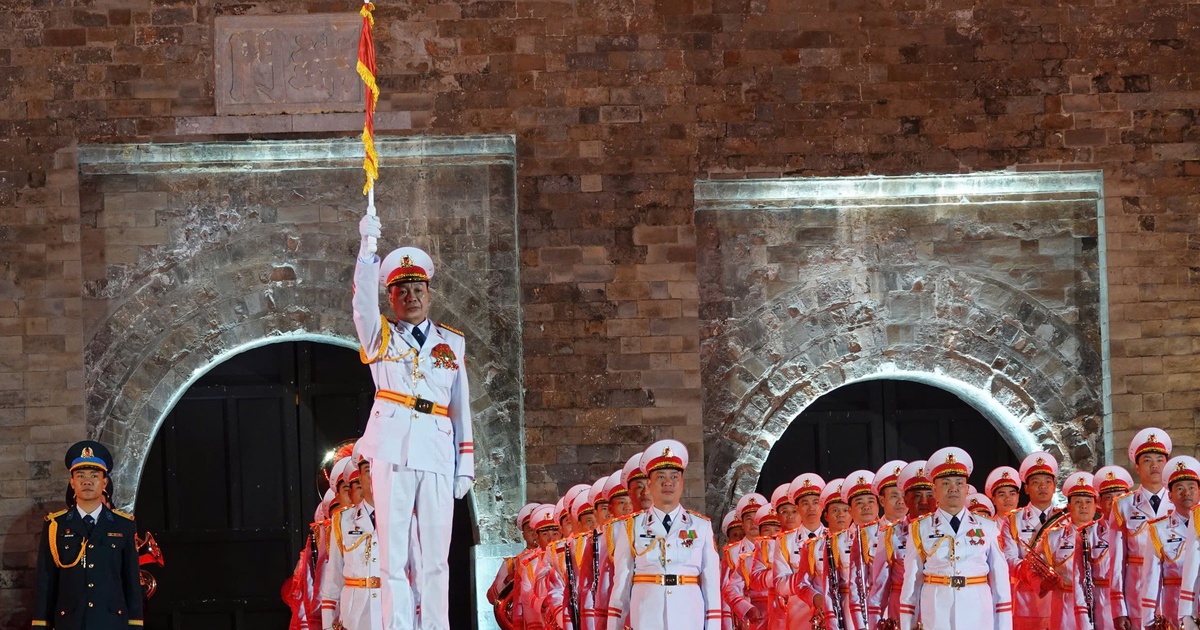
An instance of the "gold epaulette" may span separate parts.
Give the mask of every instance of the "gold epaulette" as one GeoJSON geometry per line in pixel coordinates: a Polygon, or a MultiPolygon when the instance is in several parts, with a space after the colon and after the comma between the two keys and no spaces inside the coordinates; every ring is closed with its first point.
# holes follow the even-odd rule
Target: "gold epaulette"
{"type": "Polygon", "coordinates": [[[113,513],[132,521],[135,520],[134,516],[128,513],[118,510],[113,509],[112,511],[113,513]]]}
{"type": "Polygon", "coordinates": [[[331,520],[339,515],[343,512],[349,509],[354,506],[340,506],[331,513],[331,520]]]}
{"type": "Polygon", "coordinates": [[[712,521],[709,517],[703,514],[690,510],[691,509],[686,509],[687,512],[692,515],[703,519],[707,521],[712,521]]]}
{"type": "Polygon", "coordinates": [[[465,334],[462,332],[456,329],[439,322],[440,323],[435,324],[440,328],[456,334],[464,338],[465,340],[465,334]]]}
{"type": "Polygon", "coordinates": [[[59,511],[50,513],[46,515],[45,520],[49,521],[53,520],[62,515],[67,513],[68,509],[64,509],[59,511]]]}

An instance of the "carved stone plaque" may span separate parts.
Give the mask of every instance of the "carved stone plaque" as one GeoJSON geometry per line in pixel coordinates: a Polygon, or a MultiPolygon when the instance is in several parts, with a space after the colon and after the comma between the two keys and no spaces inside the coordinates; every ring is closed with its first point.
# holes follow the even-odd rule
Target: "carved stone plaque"
{"type": "Polygon", "coordinates": [[[263,16],[218,16],[215,20],[215,105],[217,115],[343,112],[364,110],[364,91],[355,69],[361,18],[357,12],[348,13],[263,16]]]}

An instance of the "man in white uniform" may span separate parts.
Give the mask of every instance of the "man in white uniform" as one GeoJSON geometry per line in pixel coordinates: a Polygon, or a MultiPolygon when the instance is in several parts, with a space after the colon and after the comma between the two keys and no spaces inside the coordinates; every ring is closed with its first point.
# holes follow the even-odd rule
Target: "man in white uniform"
{"type": "Polygon", "coordinates": [[[653,503],[650,509],[622,522],[615,532],[614,547],[614,579],[610,602],[609,630],[622,630],[621,613],[628,611],[629,627],[641,630],[719,630],[721,624],[720,569],[714,533],[707,518],[683,508],[679,502],[683,492],[683,475],[689,458],[684,445],[671,439],[654,443],[643,455],[642,467],[649,477],[649,490],[653,503]]]}
{"type": "Polygon", "coordinates": [[[469,388],[463,334],[428,320],[431,299],[428,285],[435,272],[432,259],[420,249],[408,247],[395,250],[379,265],[370,239],[380,237],[380,219],[368,214],[360,224],[361,244],[354,275],[353,317],[360,343],[362,360],[369,365],[376,387],[376,399],[358,447],[372,465],[380,548],[384,627],[390,630],[449,630],[449,580],[448,557],[453,515],[453,499],[466,496],[475,476],[469,388]],[[386,287],[388,302],[399,319],[393,323],[381,315],[378,285],[386,287]],[[408,579],[413,557],[422,568],[408,579]],[[420,594],[420,616],[414,591],[420,594]]]}
{"type": "Polygon", "coordinates": [[[1110,512],[1110,520],[1115,529],[1120,530],[1125,548],[1125,573],[1124,577],[1125,603],[1128,608],[1129,618],[1117,624],[1117,630],[1133,630],[1135,621],[1143,618],[1141,607],[1142,594],[1141,571],[1145,556],[1155,550],[1148,548],[1150,540],[1145,530],[1148,523],[1171,513],[1174,508],[1164,484],[1164,470],[1172,449],[1171,437],[1164,431],[1157,428],[1145,428],[1135,435],[1128,448],[1128,456],[1135,469],[1140,484],[1137,490],[1118,497],[1114,500],[1110,512]]]}
{"type": "Polygon", "coordinates": [[[331,630],[339,625],[346,630],[376,630],[382,621],[380,593],[379,552],[375,529],[375,512],[369,460],[364,459],[356,446],[351,460],[355,463],[362,489],[362,500],[359,504],[340,511],[333,518],[330,549],[321,584],[322,606],[322,629],[331,630]],[[325,602],[340,599],[338,607],[325,606],[325,602]]]}
{"type": "MultiPolygon", "coordinates": [[[[1010,575],[1015,575],[1016,567],[1029,551],[1036,532],[1057,512],[1052,506],[1057,484],[1056,479],[1059,467],[1055,458],[1048,453],[1039,451],[1030,454],[1024,459],[1020,468],[1020,476],[1031,502],[1025,506],[1009,513],[999,520],[1002,550],[1008,559],[1010,575]]],[[[1050,597],[1035,583],[1017,580],[1013,585],[1014,617],[1014,630],[1047,630],[1050,622],[1050,597]]]]}
{"type": "Polygon", "coordinates": [[[938,506],[937,510],[914,521],[910,528],[905,559],[905,576],[900,599],[900,630],[915,630],[918,619],[925,630],[1012,630],[1012,603],[1007,562],[997,543],[998,533],[994,522],[966,511],[967,481],[974,465],[967,452],[955,447],[947,447],[934,453],[927,462],[938,506]]]}

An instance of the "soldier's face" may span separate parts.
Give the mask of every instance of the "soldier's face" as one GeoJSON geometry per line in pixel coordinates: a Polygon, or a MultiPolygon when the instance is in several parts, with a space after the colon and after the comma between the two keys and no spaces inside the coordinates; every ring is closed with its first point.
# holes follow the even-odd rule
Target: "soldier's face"
{"type": "Polygon", "coordinates": [[[89,503],[101,500],[108,481],[106,474],[98,469],[82,468],[71,472],[70,484],[78,501],[89,503]]]}
{"type": "Polygon", "coordinates": [[[532,548],[538,545],[538,539],[537,534],[527,522],[522,527],[522,535],[527,547],[532,548]]]}
{"type": "Polygon", "coordinates": [[[357,504],[362,501],[363,493],[362,484],[358,479],[350,483],[349,492],[350,499],[352,504],[357,504]]]}
{"type": "Polygon", "coordinates": [[[580,526],[580,531],[590,531],[596,528],[596,518],[594,512],[581,515],[579,522],[580,526]]]}
{"type": "Polygon", "coordinates": [[[880,498],[884,513],[891,521],[897,521],[904,516],[907,511],[903,493],[898,486],[890,486],[883,491],[883,493],[880,498]]]}
{"type": "Polygon", "coordinates": [[[801,516],[802,521],[809,530],[815,530],[820,522],[821,513],[819,497],[814,495],[807,495],[799,499],[798,504],[798,510],[801,516]]]}
{"type": "Polygon", "coordinates": [[[1148,453],[1140,455],[1137,459],[1136,470],[1139,476],[1140,482],[1144,485],[1161,486],[1162,482],[1162,473],[1167,460],[1166,456],[1159,453],[1148,453]]]}
{"type": "Polygon", "coordinates": [[[595,511],[595,520],[600,523],[606,522],[610,519],[609,507],[607,502],[596,504],[595,511]]]}
{"type": "Polygon", "coordinates": [[[777,513],[780,518],[783,529],[788,530],[794,529],[800,525],[801,520],[799,511],[797,507],[790,503],[784,503],[777,509],[777,513]]]}
{"type": "Polygon", "coordinates": [[[1171,486],[1169,492],[1169,496],[1178,513],[1186,514],[1190,514],[1192,509],[1200,498],[1200,485],[1195,481],[1189,480],[1175,481],[1171,486]]]}
{"type": "Polygon", "coordinates": [[[947,476],[934,480],[934,497],[938,505],[951,514],[957,514],[963,507],[967,491],[967,478],[959,476],[947,476]]]}
{"type": "Polygon", "coordinates": [[[865,525],[877,519],[878,517],[878,504],[874,495],[855,496],[851,501],[850,507],[853,520],[856,524],[865,525]]]}
{"type": "Polygon", "coordinates": [[[911,489],[904,493],[905,503],[910,517],[914,518],[932,513],[936,508],[932,490],[928,489],[911,489]]]}
{"type": "Polygon", "coordinates": [[[745,538],[745,531],[741,526],[733,525],[730,528],[727,534],[727,544],[735,544],[741,541],[745,538]]]}
{"type": "Polygon", "coordinates": [[[641,509],[648,509],[652,506],[653,501],[648,489],[649,484],[647,479],[639,479],[630,482],[629,493],[638,503],[641,509]]]}
{"type": "Polygon", "coordinates": [[[996,489],[993,493],[991,497],[996,508],[997,514],[1004,514],[1017,508],[1019,504],[1019,493],[1017,489],[1011,486],[1003,486],[996,489]]]}
{"type": "Polygon", "coordinates": [[[371,469],[369,460],[364,459],[359,466],[361,488],[363,498],[370,500],[373,504],[373,486],[371,474],[371,469]]]}
{"type": "Polygon", "coordinates": [[[774,525],[763,525],[759,527],[760,537],[772,537],[778,535],[781,529],[780,526],[774,525]]]}
{"type": "Polygon", "coordinates": [[[349,484],[344,481],[339,481],[337,485],[337,496],[341,505],[351,505],[350,499],[349,484]]]}
{"type": "Polygon", "coordinates": [[[828,527],[835,533],[840,532],[848,528],[851,523],[850,507],[846,504],[840,501],[836,501],[827,505],[824,516],[828,527]]]}
{"type": "Polygon", "coordinates": [[[1092,522],[1096,513],[1096,500],[1091,496],[1076,495],[1069,498],[1067,508],[1072,522],[1077,526],[1081,526],[1086,525],[1092,522]]]}
{"type": "Polygon", "coordinates": [[[569,516],[570,515],[565,515],[559,520],[560,525],[559,529],[560,537],[567,536],[571,536],[573,532],[573,524],[569,516]]]}
{"type": "Polygon", "coordinates": [[[414,325],[419,324],[427,318],[430,306],[430,295],[428,284],[424,282],[406,282],[391,286],[388,290],[389,303],[399,319],[414,325]]]}
{"type": "Polygon", "coordinates": [[[683,488],[683,476],[681,471],[672,469],[655,470],[651,475],[649,482],[649,492],[655,505],[672,507],[679,503],[683,488]]]}
{"type": "Polygon", "coordinates": [[[549,527],[541,529],[537,533],[537,542],[540,547],[544,548],[548,545],[562,538],[562,536],[558,528],[549,527]]]}
{"type": "Polygon", "coordinates": [[[1107,516],[1108,512],[1111,508],[1111,506],[1116,497],[1124,493],[1124,491],[1118,490],[1106,492],[1101,494],[1101,498],[1097,509],[1102,515],[1107,516]]]}
{"type": "Polygon", "coordinates": [[[622,495],[611,500],[609,505],[612,517],[617,518],[623,517],[632,513],[633,509],[633,505],[632,501],[628,495],[622,495]]]}
{"type": "Polygon", "coordinates": [[[1026,491],[1030,498],[1031,502],[1037,505],[1046,505],[1052,502],[1055,491],[1055,478],[1048,474],[1034,474],[1026,482],[1026,491]]]}

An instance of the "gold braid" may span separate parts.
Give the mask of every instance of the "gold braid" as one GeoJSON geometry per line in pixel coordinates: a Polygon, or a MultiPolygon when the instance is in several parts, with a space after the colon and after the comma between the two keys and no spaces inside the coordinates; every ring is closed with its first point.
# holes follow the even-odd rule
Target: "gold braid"
{"type": "Polygon", "coordinates": [[[87,546],[87,538],[83,537],[78,557],[71,563],[65,566],[61,561],[58,553],[57,544],[57,534],[58,524],[56,520],[50,520],[48,536],[48,542],[53,560],[60,569],[65,569],[74,567],[84,558],[87,546]]]}

